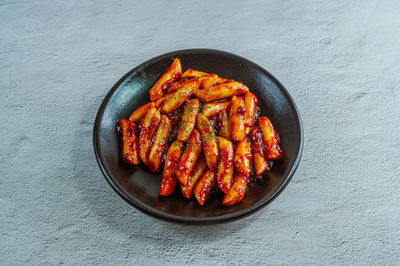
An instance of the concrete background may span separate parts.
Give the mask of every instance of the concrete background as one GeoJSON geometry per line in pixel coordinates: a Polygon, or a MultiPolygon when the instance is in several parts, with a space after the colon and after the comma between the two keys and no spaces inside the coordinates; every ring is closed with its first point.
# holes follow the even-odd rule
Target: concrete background
{"type": "Polygon", "coordinates": [[[113,265],[250,264],[292,265],[313,264],[399,265],[400,261],[400,63],[400,1],[239,1],[235,3],[230,1],[28,1],[0,0],[0,78],[1,99],[0,182],[0,265],[42,265],[46,264],[87,265],[99,264],[113,265]],[[286,190],[270,205],[258,213],[240,221],[217,226],[199,227],[177,225],[159,221],[142,214],[120,199],[107,184],[97,167],[92,148],[92,128],[96,112],[103,98],[116,81],[133,67],[154,56],[170,51],[185,48],[215,48],[235,53],[256,62],[271,72],[289,89],[301,112],[305,131],[305,147],[300,167],[286,190]]]}

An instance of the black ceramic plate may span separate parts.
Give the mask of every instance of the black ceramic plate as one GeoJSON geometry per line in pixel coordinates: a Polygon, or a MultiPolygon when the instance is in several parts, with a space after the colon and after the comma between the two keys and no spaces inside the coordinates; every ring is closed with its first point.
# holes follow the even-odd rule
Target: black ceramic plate
{"type": "Polygon", "coordinates": [[[303,144],[303,133],[300,115],[292,98],[280,82],[265,70],[251,61],[230,53],[215,50],[203,49],[191,49],[172,52],[156,57],[136,67],[119,80],[105,98],[99,109],[94,126],[94,150],[100,168],[111,187],[125,200],[133,206],[147,214],[169,221],[196,224],[205,224],[225,222],[240,218],[255,212],[270,203],[287,185],[294,173],[300,161],[303,144]],[[244,199],[238,204],[228,207],[221,205],[222,195],[216,194],[208,200],[204,206],[199,206],[194,199],[188,200],[182,196],[178,185],[172,196],[164,197],[158,196],[161,174],[152,174],[143,166],[135,166],[124,163],[120,156],[121,148],[116,125],[120,119],[127,118],[135,109],[149,101],[148,91],[176,57],[181,60],[183,71],[190,68],[206,72],[215,73],[225,78],[230,78],[244,83],[257,96],[262,115],[268,115],[279,135],[283,152],[283,158],[274,162],[272,169],[258,182],[250,186],[246,192],[244,199]]]}

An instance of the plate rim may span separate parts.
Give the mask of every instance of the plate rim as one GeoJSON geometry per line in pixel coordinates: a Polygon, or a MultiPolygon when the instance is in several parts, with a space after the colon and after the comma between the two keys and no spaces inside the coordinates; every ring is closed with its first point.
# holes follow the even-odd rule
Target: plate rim
{"type": "Polygon", "coordinates": [[[108,183],[119,196],[136,209],[152,217],[170,222],[197,225],[204,225],[231,222],[248,216],[260,210],[268,205],[279,196],[291,180],[299,165],[302,156],[304,143],[304,135],[302,121],[300,113],[296,105],[294,100],[282,83],[264,68],[246,58],[240,56],[232,53],[220,50],[204,48],[195,48],[191,49],[185,49],[173,51],[159,55],[139,64],[124,75],[112,87],[103,100],[96,115],[95,122],[93,128],[93,147],[97,163],[104,177],[108,183]],[[176,54],[189,54],[191,53],[206,53],[224,55],[230,57],[234,57],[247,63],[253,66],[270,78],[282,92],[289,101],[290,106],[292,107],[299,124],[300,134],[300,143],[293,166],[285,178],[281,186],[271,195],[265,199],[261,200],[255,204],[239,211],[219,216],[205,217],[187,217],[166,213],[154,208],[148,206],[138,201],[127,196],[108,174],[102,163],[98,150],[98,141],[101,118],[110,99],[119,86],[130,76],[144,66],[167,57],[177,57],[176,54]]]}

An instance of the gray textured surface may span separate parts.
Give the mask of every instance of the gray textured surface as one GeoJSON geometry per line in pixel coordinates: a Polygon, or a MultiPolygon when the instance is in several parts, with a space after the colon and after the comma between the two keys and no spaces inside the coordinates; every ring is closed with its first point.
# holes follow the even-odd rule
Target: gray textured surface
{"type": "Polygon", "coordinates": [[[400,263],[400,77],[400,1],[257,1],[243,1],[234,4],[229,1],[186,1],[181,3],[144,1],[2,1],[0,5],[0,73],[1,102],[0,203],[0,265],[53,264],[184,264],[234,263],[239,264],[323,264],[394,265],[400,263]],[[282,194],[269,206],[251,217],[229,224],[205,227],[174,225],[145,216],[121,200],[106,183],[97,167],[92,149],[92,127],[96,112],[104,96],[116,81],[131,68],[152,57],[168,51],[194,47],[215,48],[236,53],[260,64],[280,79],[294,97],[302,114],[305,133],[305,147],[302,162],[293,180],[282,194]]]}

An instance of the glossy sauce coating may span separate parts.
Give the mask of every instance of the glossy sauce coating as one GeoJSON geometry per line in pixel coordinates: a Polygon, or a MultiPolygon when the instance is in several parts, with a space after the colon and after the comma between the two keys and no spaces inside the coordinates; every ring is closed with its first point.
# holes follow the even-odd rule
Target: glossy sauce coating
{"type": "Polygon", "coordinates": [[[216,117],[212,117],[208,118],[208,119],[214,132],[215,135],[217,131],[217,121],[216,117]]]}
{"type": "Polygon", "coordinates": [[[230,190],[234,169],[233,161],[234,157],[234,151],[233,144],[228,140],[221,137],[216,137],[218,141],[219,157],[219,162],[217,170],[217,180],[218,186],[225,194],[230,190]]]}
{"type": "Polygon", "coordinates": [[[230,107],[231,101],[223,101],[221,102],[209,103],[204,105],[202,112],[204,116],[208,118],[213,116],[217,115],[220,111],[225,110],[230,107]]]}
{"type": "Polygon", "coordinates": [[[146,164],[147,166],[148,160],[148,156],[150,148],[151,142],[151,140],[155,131],[156,130],[161,118],[161,115],[159,111],[153,106],[149,108],[144,118],[143,119],[143,123],[140,131],[139,140],[139,156],[142,162],[146,164]]]}
{"type": "Polygon", "coordinates": [[[188,179],[193,167],[199,156],[202,149],[202,144],[199,131],[195,129],[192,134],[187,143],[183,153],[175,169],[175,173],[178,180],[182,185],[187,185],[188,179]]]}
{"type": "Polygon", "coordinates": [[[151,171],[156,172],[160,170],[163,163],[163,174],[160,186],[160,195],[165,196],[170,195],[175,190],[178,180],[183,196],[189,199],[194,194],[198,203],[204,205],[209,196],[218,190],[225,193],[223,204],[228,206],[239,202],[244,196],[246,187],[268,170],[272,164],[271,160],[280,158],[282,152],[279,145],[279,137],[268,118],[263,116],[259,118],[259,110],[257,98],[244,84],[230,79],[221,78],[218,75],[190,69],[182,73],[179,59],[175,59],[171,65],[152,88],[149,93],[152,101],[140,107],[133,112],[128,120],[124,119],[119,122],[122,139],[122,158],[132,164],[145,163],[151,171]]]}
{"type": "MultiPolygon", "coordinates": [[[[137,128],[139,133],[140,131],[143,126],[144,119],[143,119],[147,112],[149,108],[154,107],[158,108],[159,110],[159,106],[166,100],[169,95],[166,95],[154,102],[152,102],[148,103],[148,107],[145,109],[144,108],[142,109],[141,108],[146,106],[144,106],[140,107],[132,113],[131,117],[140,114],[141,116],[137,122],[137,128]],[[139,111],[142,112],[142,114],[139,113],[139,111]],[[143,111],[145,110],[144,114],[143,113],[143,111]],[[139,110],[140,108],[141,110],[139,110]]],[[[136,118],[138,118],[137,116],[136,118]]]]}
{"type": "Polygon", "coordinates": [[[223,99],[229,98],[235,95],[238,95],[246,93],[249,90],[248,87],[243,84],[239,82],[233,81],[219,85],[214,86],[207,89],[204,89],[196,91],[195,94],[198,98],[205,102],[210,102],[223,99]]]}
{"type": "Polygon", "coordinates": [[[167,116],[163,115],[159,124],[153,143],[150,150],[148,164],[149,167],[152,172],[157,172],[160,170],[161,164],[161,160],[164,153],[171,130],[172,125],[171,121],[167,116]]]}
{"type": "Polygon", "coordinates": [[[234,81],[234,80],[222,78],[220,77],[218,77],[218,81],[217,81],[216,85],[219,85],[233,81],[234,81]]]}
{"type": "Polygon", "coordinates": [[[265,150],[267,159],[279,159],[281,155],[281,149],[279,145],[279,139],[275,130],[271,122],[266,116],[263,116],[259,118],[258,123],[261,130],[262,135],[265,146],[265,150]]]}
{"type": "Polygon", "coordinates": [[[181,124],[183,106],[182,106],[172,113],[167,115],[171,121],[172,123],[172,127],[168,142],[171,143],[176,140],[179,133],[179,128],[180,122],[181,124]]]}
{"type": "Polygon", "coordinates": [[[122,136],[122,158],[127,162],[135,165],[139,164],[138,151],[137,142],[137,138],[136,125],[132,122],[128,120],[124,119],[120,119],[120,128],[122,136]]]}
{"type": "Polygon", "coordinates": [[[172,94],[167,94],[165,95],[156,101],[153,103],[155,103],[155,107],[159,108],[168,98],[172,96],[172,94]]]}
{"type": "Polygon", "coordinates": [[[199,87],[200,83],[197,79],[193,79],[186,83],[185,84],[184,86],[180,88],[169,97],[166,100],[162,106],[161,105],[160,111],[164,114],[168,114],[174,111],[179,108],[179,106],[185,102],[199,87]]]}
{"type": "Polygon", "coordinates": [[[199,181],[196,184],[193,190],[193,194],[195,195],[197,201],[201,206],[205,203],[207,199],[211,194],[213,189],[216,184],[216,173],[212,170],[208,169],[203,175],[199,181]]]}
{"type": "Polygon", "coordinates": [[[261,132],[260,131],[257,127],[253,127],[251,131],[249,133],[249,137],[251,144],[251,148],[253,156],[253,164],[256,177],[260,177],[268,168],[268,161],[266,160],[264,150],[261,132]]]}
{"type": "Polygon", "coordinates": [[[248,177],[244,175],[240,174],[236,174],[234,178],[234,181],[228,193],[226,193],[223,199],[222,204],[226,206],[230,206],[235,204],[242,200],[245,194],[245,189],[246,191],[248,177]]]}
{"type": "Polygon", "coordinates": [[[253,120],[255,113],[256,107],[258,103],[257,97],[252,93],[249,90],[244,96],[244,106],[245,110],[244,115],[244,122],[246,133],[247,135],[249,132],[253,125],[253,120]]]}
{"type": "Polygon", "coordinates": [[[217,167],[218,157],[218,147],[215,134],[213,128],[213,127],[210,122],[203,114],[199,114],[198,116],[197,123],[197,127],[201,135],[202,143],[203,143],[204,153],[207,163],[208,167],[213,170],[217,167]]]}
{"type": "Polygon", "coordinates": [[[207,168],[207,164],[204,158],[200,158],[196,163],[189,177],[187,185],[180,185],[181,187],[182,192],[183,196],[189,199],[192,197],[193,188],[198,180],[202,177],[207,168]]]}
{"type": "Polygon", "coordinates": [[[214,85],[219,85],[225,83],[226,83],[231,80],[222,78],[217,75],[191,69],[189,69],[182,74],[182,78],[196,78],[205,77],[205,79],[201,79],[202,82],[201,87],[202,89],[209,88],[214,85]]]}
{"type": "Polygon", "coordinates": [[[245,136],[246,136],[244,122],[244,113],[245,111],[244,106],[244,102],[242,98],[235,96],[233,96],[231,102],[230,113],[229,118],[229,122],[231,133],[231,139],[235,141],[240,141],[244,140],[245,136]]]}
{"type": "Polygon", "coordinates": [[[160,186],[160,195],[163,196],[167,196],[173,193],[175,189],[177,183],[174,171],[175,170],[175,166],[179,159],[181,155],[184,145],[183,143],[179,141],[175,141],[170,147],[168,151],[164,166],[162,178],[160,186]]]}
{"type": "Polygon", "coordinates": [[[187,77],[185,78],[181,78],[180,80],[176,81],[169,86],[166,92],[169,94],[170,94],[176,91],[180,88],[184,86],[185,84],[191,80],[191,78],[187,77]]]}
{"type": "Polygon", "coordinates": [[[153,104],[155,103],[150,102],[140,107],[133,112],[129,118],[129,120],[133,122],[137,122],[141,120],[145,115],[150,107],[155,105],[153,104]]]}
{"type": "Polygon", "coordinates": [[[203,89],[207,89],[215,85],[218,81],[218,76],[214,74],[211,74],[206,76],[200,77],[198,78],[201,83],[200,88],[203,89]]]}
{"type": "Polygon", "coordinates": [[[218,135],[224,138],[229,140],[231,136],[231,132],[229,122],[228,112],[227,110],[223,110],[218,113],[217,121],[218,125],[218,135]]]}
{"type": "Polygon", "coordinates": [[[190,69],[188,69],[182,74],[182,78],[189,77],[193,78],[194,77],[200,77],[210,75],[210,73],[203,72],[201,71],[195,70],[188,68],[190,69]]]}
{"type": "Polygon", "coordinates": [[[251,171],[250,166],[252,158],[251,149],[249,143],[245,140],[238,143],[236,148],[234,160],[234,164],[237,171],[239,173],[247,177],[249,177],[251,171]]]}
{"type": "Polygon", "coordinates": [[[155,84],[150,90],[149,92],[149,96],[151,101],[155,101],[162,97],[164,94],[166,89],[169,85],[177,80],[181,77],[182,73],[182,69],[180,61],[177,57],[166,71],[158,80],[155,84]]]}
{"type": "Polygon", "coordinates": [[[196,99],[191,99],[186,102],[183,112],[179,128],[179,132],[177,136],[177,139],[184,142],[188,140],[192,132],[195,127],[200,104],[198,100],[196,99]]]}

